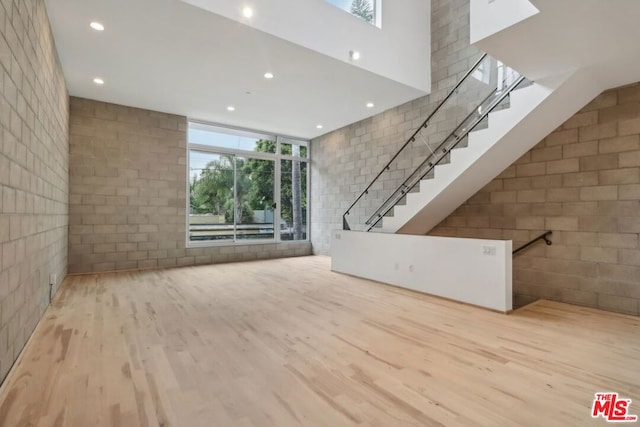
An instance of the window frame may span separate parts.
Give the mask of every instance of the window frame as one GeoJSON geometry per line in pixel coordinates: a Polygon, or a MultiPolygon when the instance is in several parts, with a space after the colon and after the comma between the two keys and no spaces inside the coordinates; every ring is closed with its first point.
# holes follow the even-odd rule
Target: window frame
{"type": "Polygon", "coordinates": [[[242,128],[235,127],[189,119],[187,123],[186,142],[186,189],[185,242],[186,248],[194,248],[247,245],[282,244],[287,244],[309,242],[311,229],[310,220],[310,195],[311,189],[310,185],[311,157],[310,141],[305,139],[242,128]],[[274,238],[237,240],[237,220],[234,214],[233,240],[218,241],[212,240],[194,241],[190,240],[190,210],[191,194],[190,190],[191,170],[191,151],[209,154],[234,156],[234,196],[237,190],[237,171],[235,159],[239,157],[274,161],[274,188],[273,197],[276,204],[274,211],[274,238]],[[306,181],[306,238],[299,240],[282,240],[280,231],[281,217],[281,160],[306,162],[307,166],[306,181]],[[256,139],[267,139],[275,141],[276,145],[275,153],[268,153],[193,143],[189,142],[189,128],[193,125],[200,130],[207,130],[234,135],[256,137],[256,139]],[[306,147],[306,157],[299,157],[282,154],[281,145],[293,143],[306,147]]]}
{"type": "Polygon", "coordinates": [[[351,12],[350,8],[343,8],[328,0],[324,0],[325,2],[334,7],[347,13],[352,16],[357,18],[378,29],[382,30],[382,0],[370,0],[374,12],[373,21],[369,22],[363,19],[359,16],[351,12]]]}

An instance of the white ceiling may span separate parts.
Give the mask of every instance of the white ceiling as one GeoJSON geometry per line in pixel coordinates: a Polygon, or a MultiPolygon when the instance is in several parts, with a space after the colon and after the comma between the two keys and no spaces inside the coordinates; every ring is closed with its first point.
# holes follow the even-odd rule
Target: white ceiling
{"type": "Polygon", "coordinates": [[[177,0],[47,0],[47,6],[58,51],[71,95],[135,107],[183,115],[195,119],[277,133],[302,138],[312,138],[422,96],[425,92],[380,76],[343,61],[335,59],[177,0]],[[91,20],[105,24],[106,30],[100,33],[88,28],[91,20]],[[102,77],[106,83],[103,87],[92,83],[94,77],[102,77]],[[262,77],[268,70],[277,76],[270,81],[262,77]],[[372,110],[365,107],[366,102],[375,102],[372,110]],[[233,113],[226,110],[228,104],[237,108],[233,113]]]}
{"type": "Polygon", "coordinates": [[[180,0],[184,2],[241,23],[249,24],[253,28],[342,61],[349,61],[349,50],[356,50],[362,54],[358,67],[426,92],[430,91],[430,0],[378,1],[378,17],[382,24],[381,28],[370,24],[337,7],[328,1],[349,5],[352,0],[268,0],[268,7],[260,0],[180,0]],[[256,11],[250,18],[244,17],[243,10],[245,6],[252,6],[256,11]]]}
{"type": "MultiPolygon", "coordinates": [[[[640,3],[636,0],[530,0],[531,4],[540,11],[527,19],[477,42],[477,46],[534,80],[578,69],[585,70],[604,89],[635,82],[640,79],[640,26],[637,21],[640,16],[640,3]]],[[[472,10],[472,23],[475,18],[472,10]]],[[[500,0],[506,2],[513,0],[500,0]]]]}

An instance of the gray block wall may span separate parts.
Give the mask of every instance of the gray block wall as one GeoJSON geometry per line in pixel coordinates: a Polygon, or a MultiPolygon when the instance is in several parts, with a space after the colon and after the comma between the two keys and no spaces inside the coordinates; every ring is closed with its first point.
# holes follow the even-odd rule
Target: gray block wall
{"type": "Polygon", "coordinates": [[[68,95],[48,21],[44,0],[1,0],[0,5],[0,287],[0,381],[4,378],[25,344],[49,303],[50,275],[56,275],[53,292],[67,273],[68,176],[68,95]]]}
{"type": "Polygon", "coordinates": [[[186,248],[186,139],[187,119],[184,117],[72,97],[70,124],[70,157],[69,273],[80,273],[147,268],[180,266],[306,255],[311,254],[311,244],[307,242],[186,248]]]}
{"type": "Polygon", "coordinates": [[[547,246],[542,242],[514,257],[514,292],[517,305],[544,298],[636,315],[640,313],[640,83],[604,92],[547,137],[466,202],[432,231],[432,235],[513,240],[516,248],[547,230],[553,231],[553,246],[547,246]]]}
{"type": "MultiPolygon", "coordinates": [[[[432,90],[431,94],[312,140],[311,185],[311,236],[314,252],[318,254],[329,254],[331,231],[342,228],[342,215],[357,196],[419,126],[482,53],[469,45],[469,0],[433,0],[431,7],[432,90]]],[[[427,147],[414,148],[396,162],[398,167],[386,174],[369,195],[366,201],[357,207],[368,206],[367,213],[392,188],[396,188],[407,175],[427,154],[427,147]]],[[[427,135],[427,143],[439,142],[438,136],[451,129],[451,122],[466,115],[468,111],[463,108],[453,108],[444,114],[438,114],[447,120],[432,127],[434,134],[427,135]]],[[[351,213],[350,218],[354,223],[366,213],[362,210],[351,213]]]]}
{"type": "MultiPolygon", "coordinates": [[[[433,235],[513,240],[516,247],[547,230],[554,230],[552,246],[539,245],[514,258],[514,284],[515,304],[520,305],[543,298],[631,314],[640,314],[640,162],[640,84],[604,92],[468,201],[429,234],[433,235]]],[[[331,230],[342,228],[342,215],[350,204],[417,127],[479,54],[468,46],[468,0],[432,2],[432,79],[434,83],[432,94],[323,136],[312,141],[312,240],[315,253],[330,254],[331,230]]],[[[399,161],[407,170],[393,170],[386,174],[379,186],[393,189],[414,165],[418,157],[399,161]]],[[[380,187],[375,187],[368,208],[374,207],[380,187]]],[[[351,212],[349,219],[360,214],[351,212]]],[[[447,113],[453,118],[455,110],[447,113]]]]}

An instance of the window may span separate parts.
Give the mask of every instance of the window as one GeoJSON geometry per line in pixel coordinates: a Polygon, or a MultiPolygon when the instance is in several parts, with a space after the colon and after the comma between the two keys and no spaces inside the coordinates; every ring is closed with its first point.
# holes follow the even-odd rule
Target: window
{"type": "Polygon", "coordinates": [[[289,224],[285,228],[281,228],[281,240],[305,240],[308,228],[307,219],[307,191],[308,173],[307,162],[298,159],[308,157],[307,146],[299,141],[283,138],[280,141],[281,153],[283,157],[280,161],[281,180],[280,193],[280,211],[283,224],[289,224]],[[292,158],[283,158],[286,156],[292,158]]]}
{"type": "Polygon", "coordinates": [[[308,240],[308,166],[309,154],[307,141],[226,128],[202,123],[190,122],[188,132],[188,194],[188,242],[190,246],[217,244],[308,240]]]}
{"type": "Polygon", "coordinates": [[[371,24],[381,28],[381,0],[324,0],[329,3],[358,17],[371,24]]]}

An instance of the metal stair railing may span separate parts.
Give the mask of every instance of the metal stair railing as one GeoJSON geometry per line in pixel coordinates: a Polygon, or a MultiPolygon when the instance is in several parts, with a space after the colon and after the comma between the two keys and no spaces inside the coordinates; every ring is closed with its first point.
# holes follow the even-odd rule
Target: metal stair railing
{"type": "Polygon", "coordinates": [[[524,80],[518,73],[483,53],[480,57],[421,123],[406,141],[384,165],[343,214],[343,230],[357,229],[368,232],[409,192],[447,156],[451,149],[455,148],[487,115],[501,104],[513,89],[524,80]],[[393,190],[397,184],[397,178],[405,181],[389,195],[389,190],[393,190]],[[419,166],[414,168],[409,165],[422,162],[419,166]],[[409,178],[404,179],[409,170],[409,178]],[[441,134],[448,135],[444,140],[441,134]],[[466,117],[459,123],[461,117],[466,117]],[[426,155],[426,161],[421,161],[426,155]],[[371,215],[371,210],[377,207],[371,215]],[[453,128],[453,132],[447,133],[453,128]]]}
{"type": "Polygon", "coordinates": [[[347,209],[343,215],[343,230],[349,230],[350,228],[346,218],[349,214],[352,208],[368,193],[371,188],[386,171],[389,171],[391,165],[398,157],[411,143],[415,142],[417,136],[422,130],[427,128],[430,122],[433,118],[451,98],[457,92],[460,87],[488,56],[485,52],[464,75],[448,93],[443,99],[408,139],[385,165],[381,170],[370,182],[367,186],[358,196],[352,204],[347,209]]]}
{"type": "Polygon", "coordinates": [[[477,109],[471,112],[454,131],[450,133],[429,157],[420,165],[413,172],[380,206],[364,223],[368,225],[367,232],[376,226],[383,217],[407,194],[439,164],[445,159],[448,153],[459,145],[464,139],[471,132],[518,86],[526,79],[521,75],[503,91],[499,91],[495,90],[480,103],[477,109]]]}
{"type": "Polygon", "coordinates": [[[528,242],[512,252],[512,255],[515,255],[520,252],[537,242],[541,240],[544,240],[547,246],[548,246],[552,245],[552,241],[550,240],[549,236],[551,236],[553,232],[551,231],[547,231],[528,242]]]}

